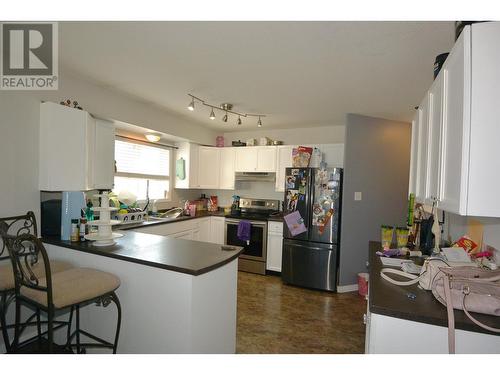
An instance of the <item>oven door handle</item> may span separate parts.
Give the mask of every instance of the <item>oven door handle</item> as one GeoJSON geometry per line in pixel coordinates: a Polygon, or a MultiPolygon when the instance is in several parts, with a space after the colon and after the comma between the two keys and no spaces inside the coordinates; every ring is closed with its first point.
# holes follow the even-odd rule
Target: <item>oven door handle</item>
{"type": "MultiPolygon", "coordinates": [[[[251,225],[257,226],[264,227],[267,225],[267,222],[249,221],[251,225]]],[[[240,224],[238,223],[242,220],[235,220],[227,219],[225,220],[226,224],[240,224]]]]}

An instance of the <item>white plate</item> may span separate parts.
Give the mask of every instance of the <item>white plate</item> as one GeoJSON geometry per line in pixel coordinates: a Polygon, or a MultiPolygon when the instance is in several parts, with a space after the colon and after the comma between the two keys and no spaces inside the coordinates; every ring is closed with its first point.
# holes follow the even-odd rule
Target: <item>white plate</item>
{"type": "Polygon", "coordinates": [[[119,208],[113,207],[93,207],[92,209],[95,211],[115,211],[119,210],[119,208]]]}

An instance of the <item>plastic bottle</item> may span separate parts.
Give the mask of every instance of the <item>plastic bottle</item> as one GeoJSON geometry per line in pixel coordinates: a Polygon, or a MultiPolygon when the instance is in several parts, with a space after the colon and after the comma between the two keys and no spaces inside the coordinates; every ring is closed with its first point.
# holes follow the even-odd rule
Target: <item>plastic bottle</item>
{"type": "Polygon", "coordinates": [[[85,235],[89,233],[88,232],[87,219],[86,219],[82,217],[80,220],[80,225],[79,232],[80,242],[86,242],[85,235]]]}

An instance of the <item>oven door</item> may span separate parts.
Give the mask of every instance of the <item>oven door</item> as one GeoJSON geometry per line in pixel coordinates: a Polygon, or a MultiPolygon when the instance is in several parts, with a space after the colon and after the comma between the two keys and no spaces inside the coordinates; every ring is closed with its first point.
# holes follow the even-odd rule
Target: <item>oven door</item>
{"type": "Polygon", "coordinates": [[[266,261],[267,253],[267,222],[255,221],[250,221],[251,225],[251,234],[249,243],[240,240],[237,236],[237,231],[240,220],[236,219],[225,219],[225,244],[230,245],[240,246],[244,248],[243,252],[241,253],[240,257],[243,258],[261,261],[266,261]]]}

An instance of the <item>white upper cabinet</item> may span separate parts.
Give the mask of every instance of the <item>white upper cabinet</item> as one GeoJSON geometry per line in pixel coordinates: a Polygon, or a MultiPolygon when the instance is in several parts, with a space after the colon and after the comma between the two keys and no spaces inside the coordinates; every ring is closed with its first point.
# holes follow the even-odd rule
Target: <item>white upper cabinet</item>
{"type": "Polygon", "coordinates": [[[256,172],[276,172],[276,146],[258,146],[257,149],[257,165],[256,172]]]}
{"type": "MultiPolygon", "coordinates": [[[[418,199],[423,200],[434,197],[439,208],[449,212],[471,216],[500,217],[500,197],[497,190],[500,185],[500,155],[497,150],[500,137],[500,127],[498,123],[500,116],[500,67],[500,49],[491,47],[500,44],[500,22],[484,22],[465,27],[446,61],[429,93],[429,115],[427,121],[419,120],[419,125],[429,130],[428,137],[420,136],[427,131],[419,128],[418,147],[418,163],[417,172],[412,177],[417,179],[416,194],[418,199]],[[422,180],[427,181],[423,190],[419,185],[422,180]],[[425,151],[425,157],[420,154],[421,150],[425,151]]],[[[425,105],[420,108],[419,116],[425,116],[425,105]]]]}
{"type": "Polygon", "coordinates": [[[277,162],[275,190],[279,192],[284,192],[285,178],[285,169],[292,166],[293,161],[292,156],[292,151],[295,146],[277,146],[277,162]]]}
{"type": "Polygon", "coordinates": [[[220,149],[220,164],[219,187],[220,189],[233,190],[235,187],[235,152],[234,148],[230,147],[224,147],[220,149]]]}
{"type": "Polygon", "coordinates": [[[418,109],[418,122],[419,120],[418,131],[417,171],[416,180],[416,190],[415,194],[417,199],[421,202],[424,201],[427,193],[426,190],[427,173],[428,169],[427,165],[428,145],[428,92],[418,109]]]}
{"type": "Polygon", "coordinates": [[[250,146],[248,147],[241,147],[235,148],[236,156],[236,161],[235,172],[276,172],[276,146],[250,146]]]}
{"type": "Polygon", "coordinates": [[[198,154],[198,188],[216,189],[219,187],[220,155],[220,149],[215,147],[200,146],[198,154]]]}
{"type": "Polygon", "coordinates": [[[442,75],[439,75],[435,80],[429,91],[428,98],[428,138],[427,145],[427,167],[425,197],[424,202],[431,205],[434,202],[438,200],[440,175],[440,153],[442,121],[443,114],[442,107],[442,81],[443,83],[442,75]]]}
{"type": "Polygon", "coordinates": [[[176,145],[178,147],[175,154],[176,171],[175,184],[175,188],[182,189],[190,189],[199,187],[198,178],[199,169],[198,166],[198,161],[199,145],[186,142],[182,142],[176,145]]]}
{"type": "Polygon", "coordinates": [[[94,189],[112,189],[114,169],[114,128],[111,123],[96,121],[88,112],[54,103],[47,102],[40,105],[39,181],[39,189],[47,191],[82,191],[94,189]]]}
{"type": "Polygon", "coordinates": [[[417,176],[418,154],[418,148],[419,140],[418,142],[419,128],[419,115],[420,111],[417,110],[412,121],[411,138],[411,161],[410,165],[409,188],[409,193],[416,193],[417,176]]]}
{"type": "Polygon", "coordinates": [[[112,122],[98,119],[96,121],[96,126],[94,152],[93,164],[94,178],[94,189],[112,189],[114,182],[114,171],[115,167],[114,164],[115,127],[112,122]]]}

